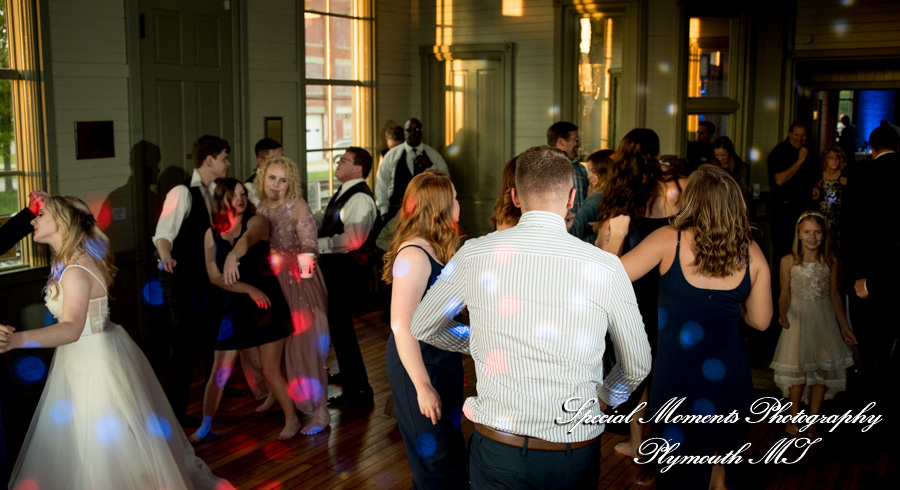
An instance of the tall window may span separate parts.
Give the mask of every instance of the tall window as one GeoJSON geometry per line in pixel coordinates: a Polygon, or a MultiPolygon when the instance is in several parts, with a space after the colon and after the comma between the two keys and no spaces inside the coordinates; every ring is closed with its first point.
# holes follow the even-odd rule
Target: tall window
{"type": "Polygon", "coordinates": [[[595,12],[590,14],[584,14],[579,20],[578,78],[577,121],[580,136],[582,140],[581,151],[592,149],[615,148],[617,143],[615,139],[617,123],[616,116],[619,104],[618,89],[622,73],[624,18],[622,13],[612,14],[595,12]]]}
{"type": "MultiPolygon", "coordinates": [[[[42,67],[40,58],[36,8],[38,3],[34,0],[0,0],[0,224],[25,207],[28,192],[46,187],[43,170],[44,160],[43,144],[42,89],[40,81],[42,67]]],[[[43,257],[32,254],[30,239],[26,239],[10,251],[0,250],[0,271],[28,265],[40,265],[43,257]]]]}
{"type": "Polygon", "coordinates": [[[374,152],[373,129],[373,29],[372,2],[364,0],[305,0],[306,150],[308,192],[309,202],[314,211],[326,205],[331,195],[340,183],[334,179],[334,165],[347,147],[356,146],[374,152]]]}

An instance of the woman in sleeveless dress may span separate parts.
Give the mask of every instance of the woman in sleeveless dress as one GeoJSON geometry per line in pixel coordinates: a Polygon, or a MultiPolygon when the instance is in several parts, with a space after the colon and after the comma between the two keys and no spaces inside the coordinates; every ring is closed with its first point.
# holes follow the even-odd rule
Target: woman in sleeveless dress
{"type": "MultiPolygon", "coordinates": [[[[288,391],[297,409],[314,417],[300,431],[307,436],[318,433],[330,424],[330,417],[327,407],[327,377],[325,367],[330,344],[326,304],[327,293],[322,273],[314,264],[318,254],[318,234],[316,224],[308,205],[299,195],[299,172],[295,162],[286,157],[276,156],[268,159],[259,169],[260,203],[257,213],[268,221],[266,233],[247,233],[236,242],[223,267],[226,286],[240,278],[237,262],[258,240],[268,240],[271,248],[270,263],[289,306],[293,324],[293,333],[285,340],[284,355],[284,368],[288,384],[288,391]],[[311,277],[301,278],[301,267],[311,272],[311,277]]],[[[254,383],[250,379],[261,380],[258,374],[259,361],[252,356],[242,356],[242,364],[256,395],[263,395],[267,390],[262,383],[254,383]]],[[[270,395],[258,410],[265,410],[274,402],[270,395]]]]}
{"type": "Polygon", "coordinates": [[[385,257],[383,279],[393,286],[391,306],[391,335],[387,342],[385,361],[399,427],[416,489],[467,488],[463,439],[459,427],[463,395],[463,368],[461,354],[446,351],[414,339],[410,331],[410,324],[417,305],[459,246],[460,238],[458,228],[459,208],[454,187],[447,175],[434,171],[427,171],[411,179],[404,196],[397,225],[397,232],[385,257]]]}
{"type": "MultiPolygon", "coordinates": [[[[659,137],[652,129],[638,128],[632,130],[623,137],[616,151],[606,192],[600,200],[598,221],[602,224],[595,245],[619,256],[629,252],[654,231],[669,224],[669,219],[680,211],[681,192],[686,180],[673,173],[663,172],[659,159],[659,137]],[[609,236],[609,219],[619,215],[625,215],[631,218],[628,234],[622,244],[613,248],[606,247],[609,236]]],[[[657,317],[658,273],[653,271],[632,283],[650,345],[651,355],[655,357],[657,342],[658,321],[657,317]]],[[[632,459],[637,456],[636,452],[644,437],[644,428],[637,422],[645,413],[640,409],[629,425],[630,439],[615,446],[614,450],[632,459]]],[[[636,390],[635,395],[618,409],[627,413],[638,404],[647,401],[653,374],[653,370],[636,390]]],[[[607,352],[614,353],[608,342],[607,352]]]]}
{"type": "Polygon", "coordinates": [[[300,423],[290,397],[286,390],[287,384],[281,370],[284,339],[293,331],[289,309],[278,283],[269,266],[269,245],[267,241],[258,241],[242,256],[241,281],[226,287],[221,270],[227,256],[231,254],[233,243],[250,230],[264,230],[268,226],[266,220],[254,214],[255,209],[249,201],[244,185],[235,178],[217,179],[214,197],[212,226],[206,233],[204,245],[207,274],[212,284],[218,287],[222,297],[223,310],[215,350],[213,366],[204,394],[202,426],[188,439],[197,444],[209,434],[214,416],[221,401],[224,389],[238,356],[239,349],[255,350],[261,363],[262,375],[285,414],[285,426],[277,438],[284,440],[294,437],[300,429],[300,423]]]}
{"type": "Polygon", "coordinates": [[[45,292],[46,305],[59,323],[46,327],[22,332],[0,325],[0,352],[16,348],[57,347],[42,395],[10,480],[10,488],[137,489],[157,488],[176,489],[214,489],[233,488],[230,484],[215,477],[203,461],[196,457],[144,355],[122,327],[109,321],[107,289],[116,271],[107,238],[99,229],[87,205],[77,197],[51,196],[33,223],[35,241],[50,245],[54,251],[50,277],[45,292]]]}
{"type": "MultiPolygon", "coordinates": [[[[747,429],[742,418],[748,414],[753,389],[747,352],[739,332],[742,305],[746,307],[745,322],[755,329],[766,330],[772,318],[772,303],[769,268],[759,246],[753,242],[747,209],[738,184],[724,169],[703,164],[689,179],[682,200],[683,208],[671,225],[655,231],[621,260],[632,281],[654,270],[659,273],[659,337],[647,412],[653,438],[639,448],[638,454],[646,456],[665,439],[669,444],[680,443],[671,456],[722,456],[741,447],[747,440],[747,429]],[[728,415],[734,410],[743,415],[738,422],[668,424],[652,417],[668,403],[684,398],[672,415],[728,415]]],[[[726,468],[734,485],[734,466],[687,464],[674,466],[656,477],[659,488],[725,488],[726,468]]],[[[630,218],[623,216],[610,221],[610,247],[615,248],[627,236],[630,218]]]]}

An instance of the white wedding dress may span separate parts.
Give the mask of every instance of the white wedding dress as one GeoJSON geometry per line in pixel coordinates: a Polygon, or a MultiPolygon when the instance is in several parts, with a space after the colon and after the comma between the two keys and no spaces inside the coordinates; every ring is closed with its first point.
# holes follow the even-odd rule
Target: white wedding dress
{"type": "MultiPolygon", "coordinates": [[[[131,490],[136,489],[231,489],[230,484],[215,477],[204,462],[195,455],[192,447],[178,423],[155,375],[144,355],[122,327],[109,321],[108,296],[90,300],[86,323],[79,341],[56,348],[46,384],[10,479],[10,488],[131,490]]],[[[49,293],[44,301],[50,311],[58,320],[62,314],[63,292],[58,282],[48,293],[59,288],[55,299],[49,293]]]]}

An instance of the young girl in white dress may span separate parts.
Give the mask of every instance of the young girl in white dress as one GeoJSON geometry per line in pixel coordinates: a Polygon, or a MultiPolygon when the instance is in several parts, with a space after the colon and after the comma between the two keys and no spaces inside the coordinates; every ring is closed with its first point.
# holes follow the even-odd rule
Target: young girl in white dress
{"type": "Polygon", "coordinates": [[[0,324],[0,353],[16,348],[56,347],[46,384],[10,480],[10,488],[131,489],[163,488],[170,489],[231,489],[232,485],[215,477],[204,462],[196,457],[169,404],[146,358],[124,329],[109,320],[107,289],[116,271],[107,237],[100,230],[87,205],[79,198],[52,196],[33,221],[35,242],[50,244],[54,252],[50,276],[45,292],[45,303],[59,323],[47,327],[21,332],[0,324]]]}
{"type": "MultiPolygon", "coordinates": [[[[847,346],[856,344],[856,338],[850,330],[838,286],[836,258],[831,252],[825,217],[817,212],[806,212],[801,215],[797,222],[792,252],[781,259],[780,270],[781,292],[779,299],[779,324],[783,327],[771,366],[775,371],[774,381],[791,403],[790,412],[792,416],[797,414],[801,400],[809,404],[809,414],[819,414],[823,401],[846,389],[846,368],[853,365],[852,355],[847,346]]],[[[798,424],[788,423],[785,430],[791,435],[800,435],[798,424]]],[[[815,439],[818,435],[813,424],[808,430],[808,437],[815,439]]]]}

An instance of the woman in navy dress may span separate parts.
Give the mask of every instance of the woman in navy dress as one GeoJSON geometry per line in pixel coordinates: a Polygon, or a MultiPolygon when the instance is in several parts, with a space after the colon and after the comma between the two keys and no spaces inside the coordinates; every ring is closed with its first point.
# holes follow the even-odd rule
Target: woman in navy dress
{"type": "MultiPolygon", "coordinates": [[[[738,184],[726,171],[711,165],[704,165],[691,175],[682,198],[682,210],[671,224],[654,232],[621,260],[632,281],[654,270],[659,272],[659,334],[647,415],[650,419],[670,400],[684,398],[674,415],[727,415],[734,410],[746,417],[751,401],[753,389],[747,353],[739,332],[743,304],[746,308],[745,323],[759,330],[766,330],[773,316],[769,268],[760,248],[752,239],[748,212],[738,184]]],[[[743,423],[669,424],[651,420],[651,435],[681,445],[670,454],[677,456],[724,455],[746,443],[747,429],[743,423]]],[[[685,464],[677,465],[658,475],[657,483],[660,488],[725,488],[725,472],[722,466],[685,464]]],[[[610,244],[614,246],[624,240],[630,220],[626,215],[610,221],[610,244]]],[[[662,440],[654,439],[645,442],[638,454],[644,455],[662,440]]],[[[737,466],[729,465],[729,473],[737,466]]]]}
{"type": "Polygon", "coordinates": [[[385,359],[395,407],[395,411],[413,478],[413,487],[419,489],[468,488],[465,468],[463,439],[459,426],[463,396],[463,368],[461,354],[445,351],[414,339],[410,332],[410,324],[417,305],[459,246],[460,238],[457,225],[459,210],[455,189],[447,175],[433,171],[426,171],[412,179],[405,192],[395,235],[385,259],[383,280],[393,284],[391,308],[391,335],[387,342],[385,359]]]}

